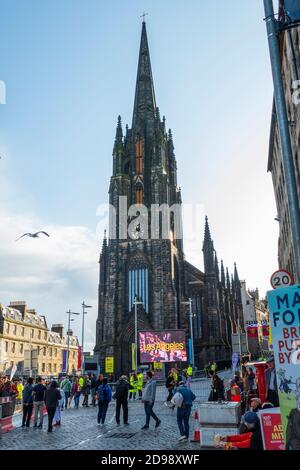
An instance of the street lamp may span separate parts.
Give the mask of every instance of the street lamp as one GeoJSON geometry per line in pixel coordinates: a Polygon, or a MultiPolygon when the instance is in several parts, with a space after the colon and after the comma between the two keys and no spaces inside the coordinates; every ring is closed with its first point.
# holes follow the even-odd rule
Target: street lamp
{"type": "Polygon", "coordinates": [[[133,303],[135,307],[135,371],[137,374],[137,348],[138,344],[137,335],[137,327],[138,329],[137,320],[137,305],[143,305],[143,302],[139,301],[137,301],[137,297],[136,296],[133,303]]]}
{"type": "MultiPolygon", "coordinates": [[[[84,310],[87,308],[93,308],[92,306],[88,305],[85,304],[85,301],[83,301],[82,304],[82,355],[83,357],[84,348],[84,323],[85,315],[88,313],[84,310]]],[[[82,373],[83,371],[83,358],[82,359],[82,373]]]]}
{"type": "Polygon", "coordinates": [[[190,357],[191,364],[194,368],[194,347],[193,328],[193,318],[194,316],[192,310],[192,300],[190,297],[189,300],[186,302],[180,302],[184,305],[189,305],[189,315],[190,327],[191,345],[191,359],[190,357]]]}
{"type": "Polygon", "coordinates": [[[80,315],[80,313],[74,312],[73,312],[69,309],[70,310],[66,312],[68,315],[68,329],[67,334],[68,338],[67,343],[67,375],[69,372],[69,361],[70,337],[70,322],[75,320],[73,319],[71,319],[71,315],[80,315]]]}

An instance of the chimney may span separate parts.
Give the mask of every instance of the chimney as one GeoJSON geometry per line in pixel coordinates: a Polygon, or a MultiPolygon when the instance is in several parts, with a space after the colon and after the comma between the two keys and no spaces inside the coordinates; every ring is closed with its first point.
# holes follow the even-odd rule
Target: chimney
{"type": "Polygon", "coordinates": [[[53,324],[51,328],[51,331],[59,334],[62,339],[63,336],[63,332],[64,328],[63,324],[53,324]]]}
{"type": "Polygon", "coordinates": [[[17,310],[21,313],[23,320],[24,320],[26,312],[26,301],[11,301],[9,307],[17,310]]]}

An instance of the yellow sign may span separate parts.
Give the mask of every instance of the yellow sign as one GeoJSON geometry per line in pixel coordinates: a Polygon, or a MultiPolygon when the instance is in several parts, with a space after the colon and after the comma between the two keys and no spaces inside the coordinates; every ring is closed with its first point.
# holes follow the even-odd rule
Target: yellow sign
{"type": "Polygon", "coordinates": [[[135,371],[136,367],[136,347],[135,343],[132,343],[132,370],[135,371]]]}
{"type": "Polygon", "coordinates": [[[114,357],[106,357],[105,360],[105,372],[108,373],[113,373],[114,371],[114,357]]]}

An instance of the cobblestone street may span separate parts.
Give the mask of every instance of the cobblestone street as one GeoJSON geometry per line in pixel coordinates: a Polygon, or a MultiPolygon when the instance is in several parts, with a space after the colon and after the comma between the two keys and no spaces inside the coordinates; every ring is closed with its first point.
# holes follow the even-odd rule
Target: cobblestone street
{"type": "MultiPolygon", "coordinates": [[[[45,417],[43,430],[32,428],[18,428],[4,435],[0,441],[0,450],[48,450],[52,449],[71,450],[156,450],[172,450],[176,449],[193,450],[199,450],[199,443],[186,442],[178,443],[179,434],[176,419],[176,412],[169,409],[161,402],[156,403],[154,410],[162,422],[158,429],[154,428],[154,422],[151,418],[150,430],[140,430],[145,423],[145,417],[143,404],[137,401],[129,404],[129,426],[117,426],[115,420],[115,403],[111,403],[109,407],[105,427],[97,426],[97,408],[89,407],[88,409],[80,408],[76,410],[72,408],[62,412],[62,424],[60,428],[54,428],[52,433],[47,433],[47,417],[45,417]]],[[[193,438],[193,429],[191,429],[191,438],[193,438]]]]}

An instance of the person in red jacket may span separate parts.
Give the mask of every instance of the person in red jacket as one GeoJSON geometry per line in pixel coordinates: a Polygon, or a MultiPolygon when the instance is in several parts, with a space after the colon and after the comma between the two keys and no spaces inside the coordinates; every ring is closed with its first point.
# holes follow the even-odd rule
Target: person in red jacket
{"type": "Polygon", "coordinates": [[[235,435],[220,437],[220,442],[216,445],[225,449],[242,449],[259,450],[263,450],[263,445],[260,424],[259,419],[256,412],[250,411],[245,414],[244,419],[244,423],[247,429],[246,433],[235,435]]]}

